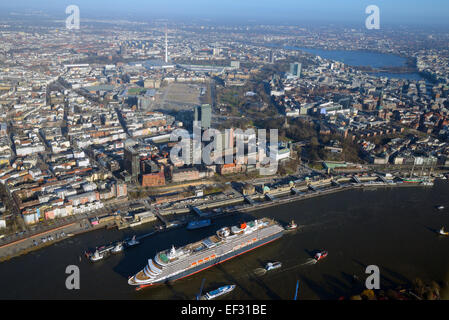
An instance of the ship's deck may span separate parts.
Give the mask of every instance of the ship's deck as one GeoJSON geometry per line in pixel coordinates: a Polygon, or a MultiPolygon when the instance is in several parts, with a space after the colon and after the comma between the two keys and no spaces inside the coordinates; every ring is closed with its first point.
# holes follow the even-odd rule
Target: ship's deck
{"type": "MultiPolygon", "coordinates": [[[[158,281],[158,280],[197,266],[209,259],[214,259],[232,251],[236,250],[249,243],[263,239],[284,230],[280,225],[271,219],[264,218],[259,220],[268,224],[251,233],[247,234],[241,234],[227,241],[222,241],[217,235],[213,235],[200,241],[190,244],[178,249],[190,253],[186,255],[183,255],[181,259],[175,258],[161,268],[162,273],[158,274],[152,281],[158,281]],[[215,244],[222,243],[218,246],[209,248],[203,242],[209,240],[215,244]],[[201,249],[197,251],[191,250],[199,248],[201,249]]],[[[135,275],[136,280],[141,281],[151,280],[142,270],[135,275]]],[[[159,257],[165,251],[158,253],[159,257]]]]}

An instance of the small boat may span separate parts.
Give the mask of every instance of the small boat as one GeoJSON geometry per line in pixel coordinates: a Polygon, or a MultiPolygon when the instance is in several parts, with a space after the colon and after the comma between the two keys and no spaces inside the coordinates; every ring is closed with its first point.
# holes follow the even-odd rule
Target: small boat
{"type": "Polygon", "coordinates": [[[442,205],[441,205],[437,207],[438,210],[442,210],[446,208],[442,205]]]}
{"type": "Polygon", "coordinates": [[[119,253],[123,251],[124,249],[123,244],[122,242],[118,242],[111,251],[113,252],[111,253],[119,253]]]}
{"type": "Polygon", "coordinates": [[[282,263],[280,262],[268,262],[265,267],[266,271],[268,271],[280,268],[281,266],[282,268],[282,263]]]}
{"type": "Polygon", "coordinates": [[[328,253],[327,251],[321,251],[317,253],[316,253],[314,258],[318,261],[327,257],[328,253]]]}
{"type": "Polygon", "coordinates": [[[178,221],[172,221],[174,222],[169,222],[166,227],[169,228],[174,228],[178,227],[182,225],[182,222],[178,221]]]}
{"type": "Polygon", "coordinates": [[[126,245],[130,247],[133,246],[138,245],[140,243],[137,239],[136,241],[136,236],[133,236],[132,239],[127,241],[126,244],[126,245]]]}
{"type": "Polygon", "coordinates": [[[295,220],[292,220],[291,223],[286,226],[286,230],[293,230],[297,229],[298,225],[293,221],[295,220]]]}
{"type": "Polygon", "coordinates": [[[93,262],[95,262],[103,259],[104,257],[104,255],[99,253],[98,248],[94,253],[89,255],[89,259],[93,262]]]}
{"type": "Polygon", "coordinates": [[[439,232],[440,235],[448,236],[449,234],[449,232],[445,231],[444,228],[445,227],[442,227],[439,232]]]}
{"type": "Polygon", "coordinates": [[[188,223],[187,228],[188,230],[192,230],[202,228],[207,227],[211,225],[211,220],[209,219],[204,219],[206,220],[201,220],[193,221],[188,223]]]}
{"type": "Polygon", "coordinates": [[[226,294],[234,290],[236,286],[234,285],[225,285],[227,286],[223,286],[215,290],[209,292],[204,295],[203,298],[207,300],[211,300],[226,294]]]}

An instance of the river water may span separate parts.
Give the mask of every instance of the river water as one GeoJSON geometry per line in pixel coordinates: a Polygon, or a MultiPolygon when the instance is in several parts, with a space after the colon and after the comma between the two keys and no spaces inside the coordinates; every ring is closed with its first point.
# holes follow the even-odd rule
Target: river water
{"type": "Polygon", "coordinates": [[[82,254],[87,249],[129,236],[135,233],[142,234],[149,231],[152,226],[143,226],[138,229],[116,230],[99,230],[71,238],[41,250],[0,264],[0,299],[192,299],[198,292],[203,278],[206,278],[204,290],[208,291],[225,284],[235,283],[238,288],[222,299],[293,299],[296,281],[300,280],[299,299],[335,299],[343,295],[348,295],[360,289],[360,284],[353,280],[355,275],[364,282],[366,265],[378,265],[381,273],[381,288],[407,282],[417,277],[427,280],[446,281],[449,268],[449,240],[434,233],[443,226],[449,229],[449,209],[438,211],[434,206],[443,205],[449,208],[449,183],[437,182],[434,187],[382,188],[375,190],[351,190],[261,210],[250,213],[252,217],[271,217],[286,224],[292,219],[302,226],[300,230],[288,233],[279,240],[202,272],[168,285],[147,288],[137,292],[127,284],[127,278],[144,267],[148,258],[152,258],[156,252],[170,247],[183,245],[210,235],[220,227],[249,219],[248,214],[239,214],[215,220],[213,225],[205,229],[190,231],[183,229],[173,230],[147,238],[138,246],[92,265],[82,254]],[[67,290],[65,286],[65,270],[68,265],[77,265],[80,269],[80,290],[67,290]],[[256,275],[255,270],[264,266],[267,261],[282,261],[282,268],[262,275],[256,275]],[[314,250],[327,249],[330,256],[316,264],[309,263],[314,250]]]}

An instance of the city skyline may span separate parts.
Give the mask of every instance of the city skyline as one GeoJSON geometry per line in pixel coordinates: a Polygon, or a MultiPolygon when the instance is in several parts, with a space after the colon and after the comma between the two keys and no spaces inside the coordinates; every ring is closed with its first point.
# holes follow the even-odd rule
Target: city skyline
{"type": "MultiPolygon", "coordinates": [[[[449,300],[449,252],[449,34],[446,20],[449,4],[434,0],[432,5],[415,1],[292,1],[174,1],[164,2],[62,0],[33,1],[18,0],[0,4],[0,272],[3,276],[0,299],[131,299],[184,300],[185,311],[169,307],[169,319],[189,313],[192,298],[233,300],[233,309],[245,300],[263,300],[268,307],[272,300],[373,300],[449,300]]],[[[262,314],[262,305],[253,302],[252,315],[262,314]]],[[[267,309],[269,319],[276,311],[267,309]]]]}

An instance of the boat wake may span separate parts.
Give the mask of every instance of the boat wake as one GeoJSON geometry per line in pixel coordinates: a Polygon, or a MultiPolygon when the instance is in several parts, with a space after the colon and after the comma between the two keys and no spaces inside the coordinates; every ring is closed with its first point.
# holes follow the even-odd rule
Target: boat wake
{"type": "Polygon", "coordinates": [[[263,268],[258,268],[254,270],[253,273],[257,276],[262,276],[266,274],[267,272],[267,270],[263,268]]]}
{"type": "MultiPolygon", "coordinates": [[[[304,266],[313,265],[317,263],[318,262],[317,260],[313,258],[308,258],[304,263],[291,266],[287,268],[283,268],[283,269],[275,273],[275,274],[279,274],[288,271],[290,271],[297,268],[304,266]]],[[[264,276],[267,272],[268,271],[264,268],[257,268],[253,270],[252,275],[259,277],[264,276]]]]}
{"type": "Polygon", "coordinates": [[[305,263],[301,264],[302,266],[307,265],[313,265],[317,263],[317,260],[313,258],[308,258],[310,259],[307,259],[305,263]]]}

